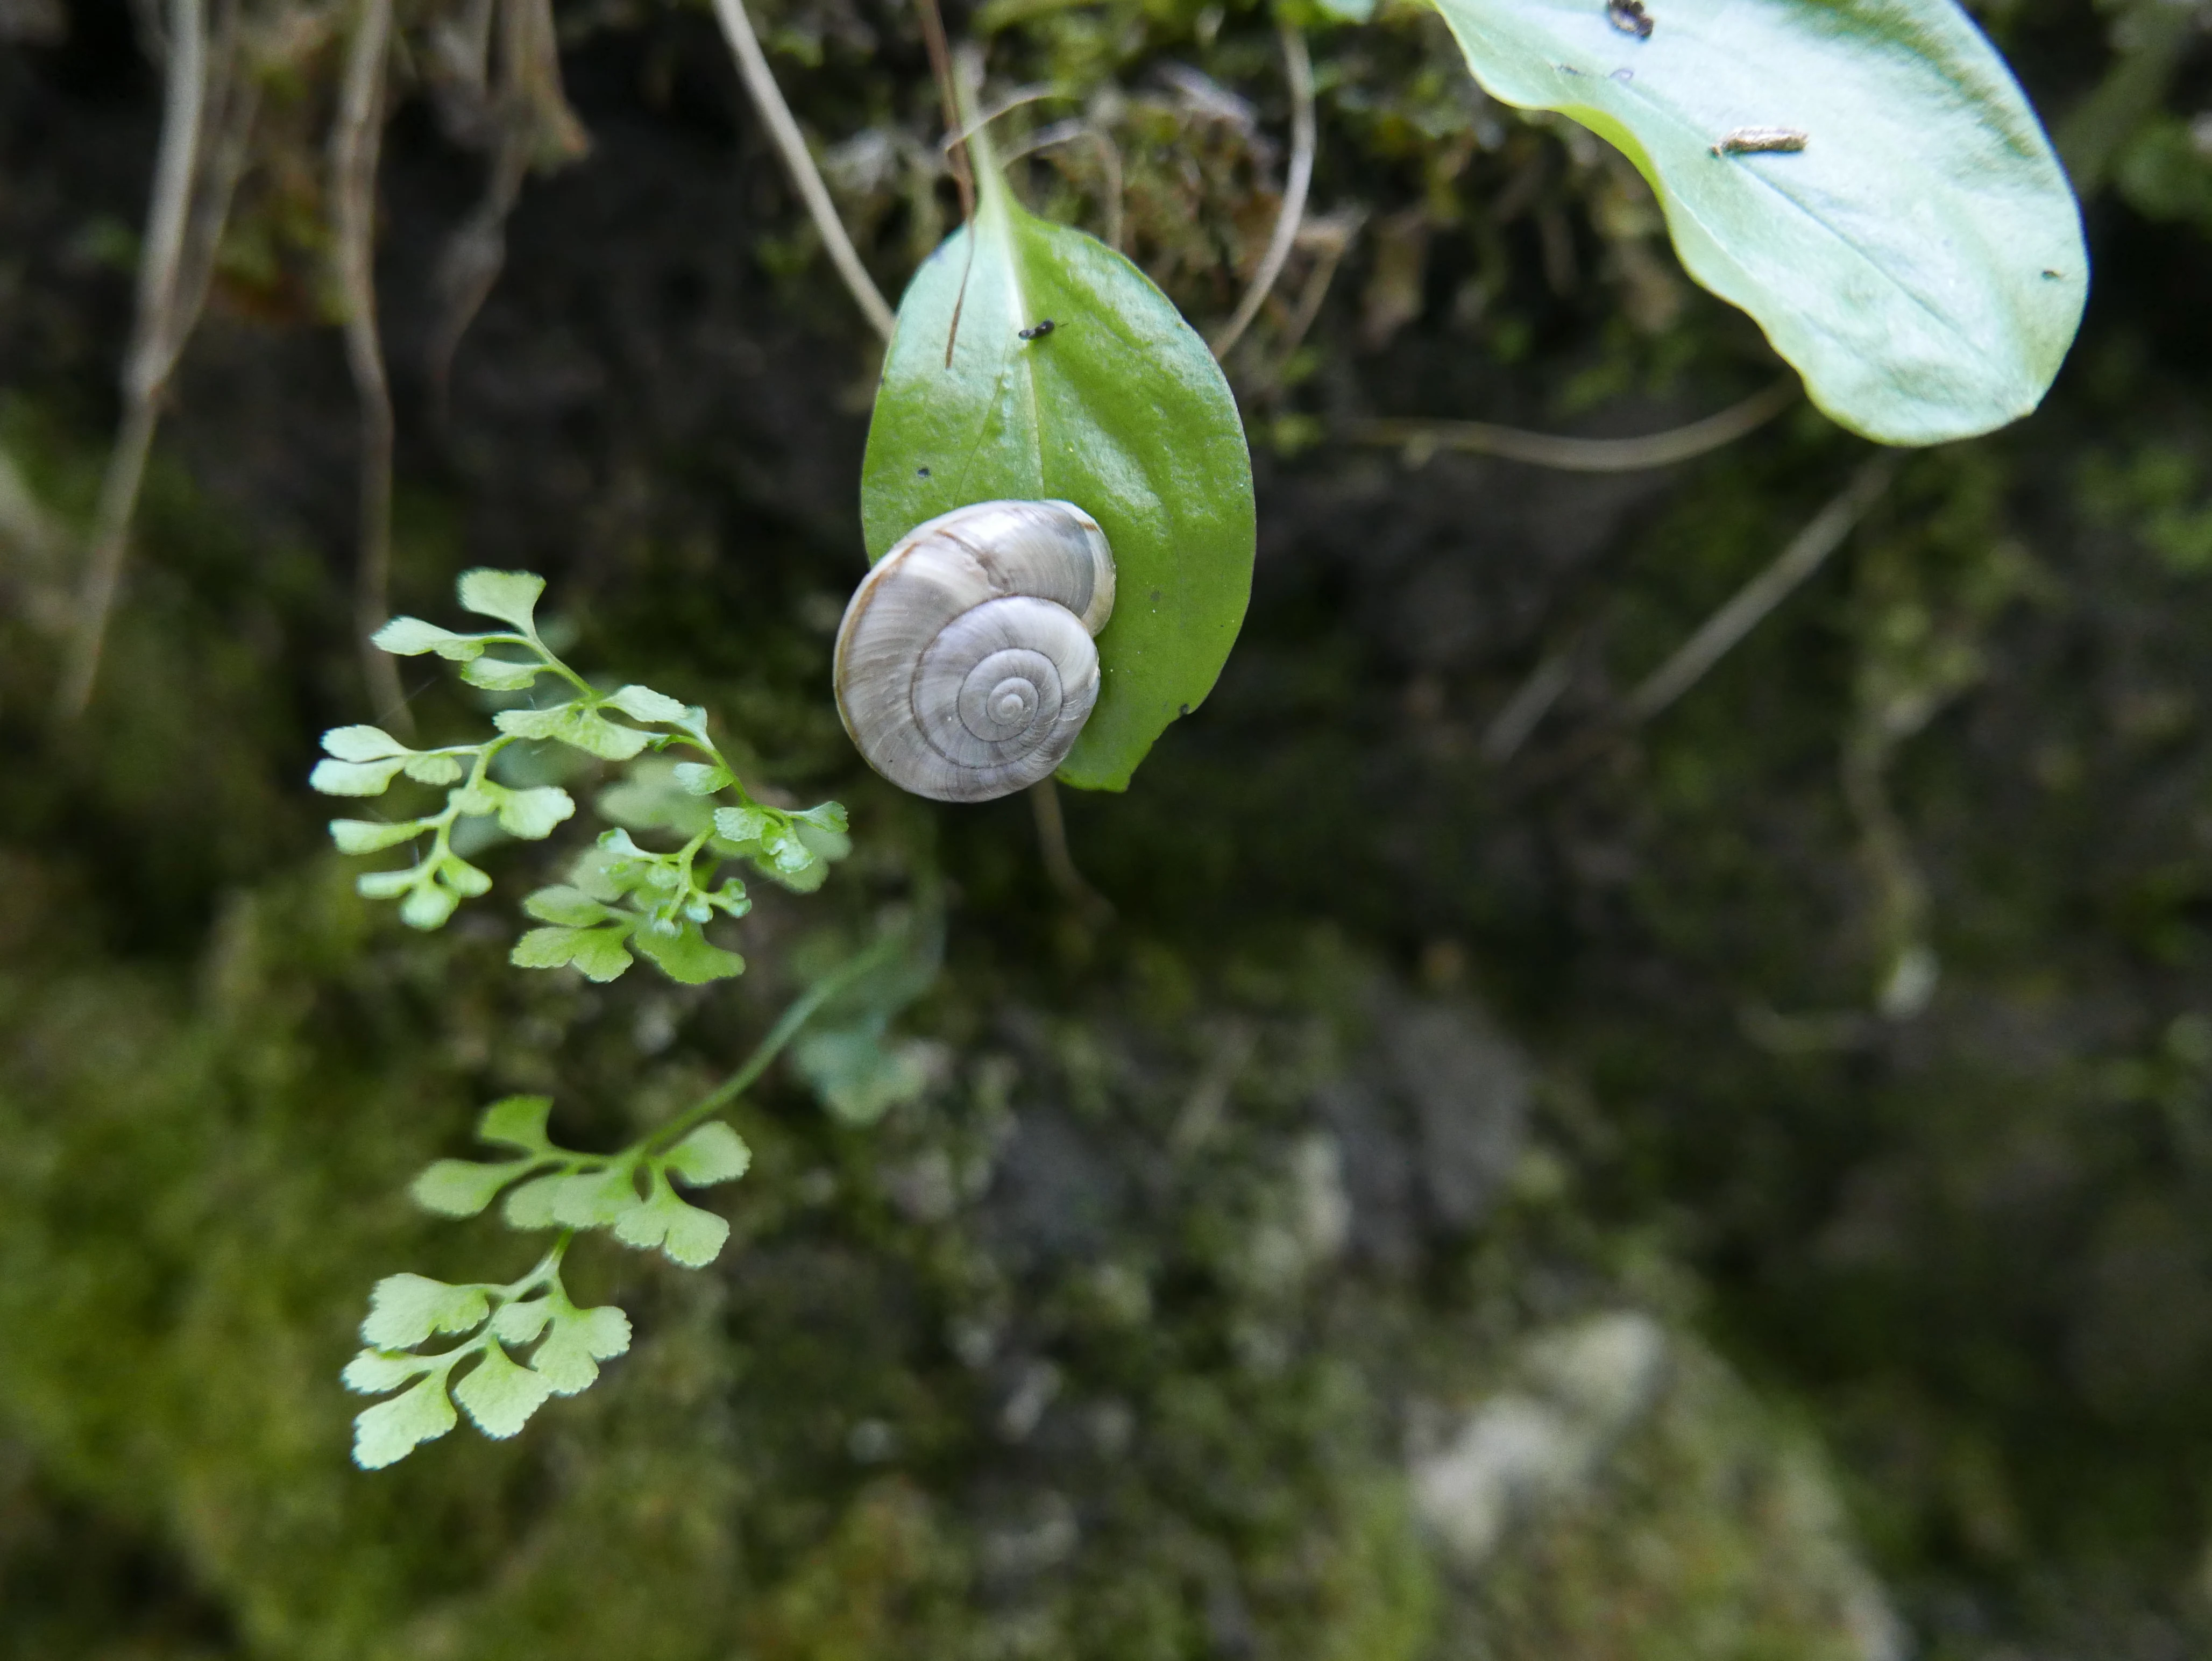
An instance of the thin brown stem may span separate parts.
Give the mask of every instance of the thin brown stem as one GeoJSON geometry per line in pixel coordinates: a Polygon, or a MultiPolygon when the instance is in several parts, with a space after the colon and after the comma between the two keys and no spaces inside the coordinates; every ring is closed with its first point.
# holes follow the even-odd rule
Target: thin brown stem
{"type": "MultiPolygon", "coordinates": [[[[919,12],[927,51],[940,100],[945,126],[948,134],[962,133],[959,103],[948,41],[938,0],[919,0],[919,12]]],[[[975,197],[972,164],[963,135],[948,153],[949,164],[961,199],[963,224],[973,220],[975,197]]]]}
{"type": "Polygon", "coordinates": [[[1799,381],[1791,374],[1715,415],[1661,433],[1620,439],[1571,438],[1487,423],[1375,418],[1352,421],[1339,429],[1351,441],[1403,446],[1415,465],[1439,449],[1483,454],[1560,470],[1601,473],[1642,470],[1678,464],[1709,453],[1748,434],[1792,405],[1800,395],[1799,381]]]}
{"type": "Polygon", "coordinates": [[[1680,698],[1791,593],[1816,572],[1887,488],[1895,470],[1895,458],[1885,453],[1863,464],[1848,485],[1793,537],[1771,563],[1742,587],[1624,701],[1620,716],[1630,724],[1649,720],[1680,698]]]}
{"type": "Polygon", "coordinates": [[[1054,779],[1048,776],[1030,787],[1030,794],[1039,839],[1041,854],[1048,876],[1054,886],[1079,912],[1095,921],[1111,918],[1115,911],[1110,902],[1087,882],[1073,861],[1067,840],[1063,809],[1054,779]]]}
{"type": "Polygon", "coordinates": [[[391,516],[395,423],[386,369],[380,338],[374,270],[376,192],[392,21],[392,0],[363,0],[344,73],[331,155],[337,274],[345,307],[344,340],[361,420],[355,621],[372,706],[409,737],[414,730],[395,660],[368,640],[390,615],[391,516]]]}
{"type": "Polygon", "coordinates": [[[159,403],[182,342],[172,343],[178,280],[197,173],[208,88],[208,40],[203,0],[173,0],[165,76],[164,110],[131,342],[122,379],[124,415],[104,476],[77,611],[76,632],[55,706],[58,720],[70,724],[84,714],[98,676],[107,626],[118,591],[133,518],[159,416],[159,403]]]}
{"type": "Polygon", "coordinates": [[[1244,297],[1227,324],[1209,345],[1216,360],[1224,360],[1249,327],[1269,295],[1297,238],[1310,184],[1317,140],[1311,61],[1302,33],[1294,24],[1284,20],[1279,27],[1292,100],[1292,152],[1282,202],[1271,239],[1244,297]]]}
{"type": "Polygon", "coordinates": [[[869,324],[888,342],[895,328],[895,313],[866,271],[844,228],[805,139],[779,89],[740,0],[714,0],[714,8],[726,37],[738,61],[742,78],[842,278],[869,324]]]}
{"type": "Polygon", "coordinates": [[[1277,352],[1274,365],[1266,376],[1269,383],[1279,383],[1319,315],[1335,275],[1365,218],[1364,210],[1356,209],[1322,218],[1309,220],[1297,241],[1316,250],[1316,254],[1277,352]]]}

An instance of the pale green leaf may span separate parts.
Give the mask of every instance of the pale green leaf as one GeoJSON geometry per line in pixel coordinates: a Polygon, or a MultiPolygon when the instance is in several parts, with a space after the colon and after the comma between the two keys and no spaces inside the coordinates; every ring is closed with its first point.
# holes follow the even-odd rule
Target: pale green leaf
{"type": "Polygon", "coordinates": [[[539,675],[550,672],[548,665],[538,660],[522,661],[493,658],[487,653],[465,664],[459,675],[466,683],[488,690],[501,691],[525,690],[532,687],[539,675]]]}
{"type": "Polygon", "coordinates": [[[720,1253],[731,1233],[729,1222],[714,1213],[679,1203],[677,1212],[670,1216],[660,1248],[665,1257],[682,1266],[697,1268],[712,1263],[720,1253]]]}
{"type": "Polygon", "coordinates": [[[684,1137],[665,1156],[665,1169],[695,1187],[738,1179],[749,1168],[751,1156],[748,1147],[732,1127],[718,1121],[703,1125],[684,1137]]]}
{"type": "Polygon", "coordinates": [[[519,737],[562,742],[605,760],[626,761],[638,755],[650,741],[651,734],[618,725],[579,704],[570,703],[546,710],[511,710],[498,712],[493,720],[499,730],[519,737]]]}
{"type": "Polygon", "coordinates": [[[804,1035],[794,1046],[792,1064],[836,1118],[861,1127],[877,1122],[892,1106],[916,1098],[927,1086],[929,1074],[916,1047],[885,1040],[880,1018],[852,1028],[820,1030],[804,1035]]]}
{"type": "Polygon", "coordinates": [[[542,840],[574,813],[575,803],[565,790],[550,785],[507,791],[497,809],[498,824],[509,834],[522,840],[542,840]]]}
{"type": "Polygon", "coordinates": [[[826,861],[838,861],[848,856],[852,847],[851,839],[842,828],[835,828],[820,824],[808,815],[799,815],[793,821],[793,831],[797,840],[813,854],[826,861]]]}
{"type": "Polygon", "coordinates": [[[1115,609],[1097,640],[1102,676],[1098,700],[1059,775],[1084,788],[1120,789],[1162,730],[1207,696],[1236,639],[1249,599],[1255,535],[1253,488],[1243,421],[1221,369],[1171,303],[1127,259],[1082,232],[1035,218],[1016,203],[1000,175],[984,130],[970,138],[981,197],[974,221],[923,263],[902,298],[869,431],[861,490],[866,544],[874,560],[916,524],[956,507],[993,499],[1065,499],[1096,518],[1110,542],[1116,573],[1115,609]],[[950,367],[945,360],[956,307],[960,316],[950,367]],[[1049,318],[1052,330],[1021,338],[1049,318]]]}
{"type": "Polygon", "coordinates": [[[534,1372],[513,1361],[496,1342],[487,1344],[479,1363],[453,1385],[453,1396],[487,1437],[500,1440],[514,1435],[552,1393],[547,1381],[534,1372]]]}
{"type": "Polygon", "coordinates": [[[536,1178],[524,1183],[508,1193],[502,1205],[502,1217],[508,1226],[520,1231],[532,1231],[556,1227],[553,1203],[565,1176],[556,1174],[536,1178]]]}
{"type": "Polygon", "coordinates": [[[476,1128],[477,1138],[489,1144],[510,1146],[533,1152],[544,1150],[548,1145],[547,1123],[553,1100],[545,1095],[510,1095],[489,1105],[483,1111],[476,1128]]]}
{"type": "Polygon", "coordinates": [[[422,882],[411,887],[399,903],[398,916],[409,926],[425,931],[439,929],[448,920],[459,904],[459,896],[434,882],[422,882]]]}
{"type": "Polygon", "coordinates": [[[609,918],[611,914],[607,906],[574,887],[556,884],[534,892],[524,899],[523,906],[528,914],[542,921],[576,928],[586,927],[609,918]]]}
{"type": "Polygon", "coordinates": [[[373,797],[383,793],[405,763],[405,757],[373,762],[356,763],[328,759],[319,761],[311,771],[308,781],[312,789],[325,794],[358,797],[373,797]]]}
{"type": "Polygon", "coordinates": [[[1483,87],[1509,105],[1559,111],[1623,150],[1658,195],[1681,261],[1695,280],[1753,314],[1824,411],[1848,427],[1887,443],[1930,444],[1986,432],[2033,411],[2054,378],[2080,320],[2089,276],[2078,209],[2046,136],[2002,60],[1954,0],[1668,0],[1651,8],[1649,36],[1616,27],[1595,0],[1437,0],[1483,87]],[[1729,136],[1746,129],[1784,129],[1803,136],[1795,151],[1729,153],[1729,136]]]}
{"type": "Polygon", "coordinates": [[[773,810],[753,805],[718,809],[714,816],[716,834],[726,842],[742,846],[757,843],[780,829],[782,817],[773,810]]]}
{"type": "Polygon", "coordinates": [[[606,703],[636,720],[657,724],[679,724],[685,720],[690,709],[680,701],[641,685],[631,684],[622,688],[605,700],[606,703]]]}
{"type": "Polygon", "coordinates": [[[371,637],[373,644],[390,654],[411,656],[434,652],[450,660],[467,662],[481,653],[484,646],[479,637],[459,634],[415,617],[401,616],[392,619],[371,637]]]}
{"type": "Polygon", "coordinates": [[[642,1250],[659,1248],[672,1261],[687,1267],[701,1267],[718,1256],[730,1233],[727,1222],[718,1215],[686,1203],[664,1185],[658,1185],[653,1199],[617,1219],[611,1232],[621,1242],[642,1250]]]}
{"type": "Polygon", "coordinates": [[[416,755],[409,759],[404,766],[407,776],[419,782],[434,785],[449,785],[461,779],[464,771],[460,760],[453,755],[433,752],[416,755]]]}
{"type": "Polygon", "coordinates": [[[789,891],[802,894],[814,893],[823,885],[829,874],[829,865],[794,835],[780,840],[772,859],[754,856],[754,864],[789,891]]]}
{"type": "Polygon", "coordinates": [[[343,762],[366,762],[410,756],[415,752],[378,727],[357,724],[328,730],[322,737],[321,744],[327,755],[343,762]]]}
{"type": "Polygon", "coordinates": [[[435,1334],[469,1332],[484,1321],[489,1307],[483,1290],[474,1285],[452,1285],[412,1273],[400,1273],[380,1279],[372,1290],[369,1312],[359,1330],[363,1342],[374,1348],[401,1350],[419,1344],[435,1334]]]}
{"type": "Polygon", "coordinates": [[[398,1461],[421,1444],[441,1437],[453,1430],[458,1418],[447,1396],[443,1371],[424,1379],[404,1393],[363,1410],[355,1420],[354,1460],[362,1470],[379,1470],[398,1461]]]}
{"type": "Polygon", "coordinates": [[[463,573],[456,587],[460,605],[468,611],[506,621],[525,633],[532,631],[534,608],[545,586],[544,579],[534,574],[478,568],[463,573]]]}
{"type": "Polygon", "coordinates": [[[336,846],[343,853],[358,855],[377,852],[411,840],[421,834],[425,827],[421,820],[390,822],[340,819],[330,821],[328,828],[336,846]]]}
{"type": "Polygon", "coordinates": [[[646,956],[672,979],[685,985],[700,985],[742,974],[745,966],[743,956],[707,943],[697,924],[686,921],[674,936],[663,934],[649,927],[638,927],[630,933],[629,945],[646,956]]]}
{"type": "Polygon", "coordinates": [[[472,1216],[483,1212],[504,1186],[530,1168],[531,1161],[489,1162],[447,1159],[437,1161],[420,1173],[409,1187],[410,1195],[423,1209],[450,1217],[472,1216]]]}
{"type": "Polygon", "coordinates": [[[459,896],[477,897],[489,891],[492,882],[488,874],[453,854],[448,853],[437,864],[436,879],[459,896]]]}
{"type": "Polygon", "coordinates": [[[543,709],[514,709],[497,712],[494,717],[494,724],[500,731],[519,738],[548,741],[556,738],[563,723],[570,717],[573,705],[566,703],[543,709]]]}
{"type": "Polygon", "coordinates": [[[540,1296],[525,1300],[507,1303],[495,1312],[490,1321],[491,1334],[502,1343],[521,1346],[534,1342],[554,1312],[555,1300],[550,1296],[540,1296]]]}
{"type": "Polygon", "coordinates": [[[359,1394],[380,1395],[398,1389],[428,1371],[441,1367],[440,1359],[371,1349],[362,1351],[349,1361],[341,1375],[341,1383],[349,1390],[359,1394]]]}
{"type": "Polygon", "coordinates": [[[596,799],[600,815],[619,825],[641,829],[666,829],[687,839],[710,826],[712,810],[709,804],[677,787],[672,778],[658,774],[647,776],[645,771],[653,762],[642,760],[632,777],[609,787],[596,799]]]}
{"type": "Polygon", "coordinates": [[[842,804],[830,800],[793,815],[795,819],[828,833],[842,835],[849,829],[848,815],[842,804]]]}
{"type": "Polygon", "coordinates": [[[386,871],[364,872],[356,878],[356,890],[366,898],[391,899],[404,894],[428,881],[427,872],[421,866],[386,871]]]}
{"type": "Polygon", "coordinates": [[[558,1179],[550,1197],[553,1220],[565,1226],[575,1228],[606,1227],[644,1204],[638,1197],[633,1171],[626,1165],[617,1165],[598,1171],[581,1173],[558,1179]]]}
{"type": "Polygon", "coordinates": [[[556,925],[530,930],[519,938],[510,952],[509,962],[515,967],[535,968],[555,968],[567,966],[573,961],[582,931],[575,926],[556,925]]]}
{"type": "Polygon", "coordinates": [[[602,983],[612,981],[626,971],[634,960],[623,943],[630,931],[624,927],[611,925],[580,931],[571,953],[570,962],[589,979],[602,983]]]}
{"type": "Polygon", "coordinates": [[[726,767],[716,764],[684,762],[676,764],[672,769],[672,779],[677,787],[690,795],[705,797],[714,795],[734,782],[733,777],[726,767]]]}
{"type": "Polygon", "coordinates": [[[552,1329],[531,1358],[532,1368],[544,1377],[556,1395],[573,1395],[589,1386],[599,1376],[598,1362],[621,1355],[629,1349],[631,1332],[627,1315],[618,1307],[605,1306],[556,1312],[552,1329]]]}

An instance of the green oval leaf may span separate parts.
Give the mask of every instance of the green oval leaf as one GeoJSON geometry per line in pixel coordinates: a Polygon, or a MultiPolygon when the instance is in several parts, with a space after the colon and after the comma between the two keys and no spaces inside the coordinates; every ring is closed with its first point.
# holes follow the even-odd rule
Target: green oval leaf
{"type": "Polygon", "coordinates": [[[1560,112],[1622,149],[1658,194],[1680,258],[1695,280],[1753,315],[1823,409],[1843,425],[1883,442],[1925,445],[1984,433],[2033,411],[2049,386],[2077,328],[2087,293],[2087,264],[2078,209],[2047,137],[2001,58],[1952,0],[1650,0],[1648,36],[1609,22],[1607,0],[1435,0],[1483,87],[1507,104],[1560,112]],[[1729,152],[1729,136],[1756,128],[1803,135],[1802,149],[1729,152]]]}
{"type": "Polygon", "coordinates": [[[1032,216],[1012,197],[981,133],[972,142],[981,194],[975,220],[924,262],[903,295],[869,431],[861,506],[868,552],[878,560],[913,526],[957,506],[996,499],[1067,500],[1095,517],[1110,540],[1116,568],[1116,609],[1097,640],[1102,670],[1099,701],[1057,776],[1077,787],[1120,790],[1165,726],[1207,696],[1238,633],[1249,599],[1256,526],[1249,454],[1234,398],[1208,350],[1166,298],[1129,261],[1085,233],[1032,216]]]}

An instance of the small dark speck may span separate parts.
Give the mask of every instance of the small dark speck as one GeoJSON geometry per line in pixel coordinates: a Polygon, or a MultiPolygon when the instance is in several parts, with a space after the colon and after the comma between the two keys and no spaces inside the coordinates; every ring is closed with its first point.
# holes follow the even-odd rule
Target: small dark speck
{"type": "Polygon", "coordinates": [[[1179,716],[1188,717],[1192,712],[1192,706],[1187,703],[1180,705],[1179,716]]]}
{"type": "Polygon", "coordinates": [[[2062,273],[2057,270],[2045,269],[2040,274],[2045,280],[2062,280],[2062,273]]]}
{"type": "Polygon", "coordinates": [[[927,478],[930,476],[930,469],[926,466],[917,468],[917,476],[927,478]]]}
{"type": "Polygon", "coordinates": [[[1640,39],[1649,39],[1654,30],[1654,20],[1649,15],[1643,0],[1608,0],[1607,16],[1612,26],[1621,32],[1634,34],[1640,39]]]}
{"type": "Polygon", "coordinates": [[[1018,336],[1024,341],[1032,341],[1042,338],[1052,333],[1057,326],[1054,320],[1048,318],[1041,320],[1033,326],[1018,330],[1018,336]]]}
{"type": "Polygon", "coordinates": [[[1156,589],[1151,591],[1150,598],[1152,603],[1158,603],[1162,597],[1162,591],[1156,589]]]}

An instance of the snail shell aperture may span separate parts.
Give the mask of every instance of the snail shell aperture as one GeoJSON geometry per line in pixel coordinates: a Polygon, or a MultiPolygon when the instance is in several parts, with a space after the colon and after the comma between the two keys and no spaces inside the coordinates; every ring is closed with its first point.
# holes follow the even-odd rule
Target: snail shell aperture
{"type": "Polygon", "coordinates": [[[1110,617],[1115,591],[1109,540],[1091,516],[1065,500],[994,500],[962,506],[915,528],[875,565],[848,604],[838,634],[834,672],[838,706],[848,731],[872,767],[906,791],[938,800],[975,803],[1010,794],[1048,777],[1069,752],[1097,700],[1100,666],[1093,638],[1110,617]]]}

